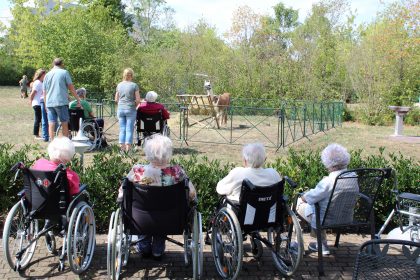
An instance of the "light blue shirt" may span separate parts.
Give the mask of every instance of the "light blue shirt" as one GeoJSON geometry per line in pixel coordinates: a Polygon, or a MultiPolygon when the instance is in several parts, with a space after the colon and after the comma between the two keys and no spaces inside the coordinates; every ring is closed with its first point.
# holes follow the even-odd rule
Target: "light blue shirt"
{"type": "Polygon", "coordinates": [[[118,108],[119,109],[130,110],[130,109],[134,110],[136,109],[135,96],[135,92],[140,90],[137,84],[133,82],[129,81],[121,81],[117,86],[117,92],[119,93],[118,108]]]}
{"type": "Polygon", "coordinates": [[[71,77],[68,71],[57,66],[54,66],[46,75],[44,79],[43,85],[43,89],[46,93],[46,107],[54,107],[67,105],[69,104],[68,95],[68,87],[72,82],[71,77]]]}

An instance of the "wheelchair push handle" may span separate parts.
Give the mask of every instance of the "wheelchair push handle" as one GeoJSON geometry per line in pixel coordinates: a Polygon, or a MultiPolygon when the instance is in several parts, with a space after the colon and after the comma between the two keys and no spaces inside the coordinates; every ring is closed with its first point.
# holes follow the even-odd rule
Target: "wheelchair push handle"
{"type": "Polygon", "coordinates": [[[285,181],[294,189],[299,185],[287,176],[284,176],[285,181]]]}
{"type": "Polygon", "coordinates": [[[66,167],[64,164],[60,163],[54,171],[54,172],[58,172],[57,173],[54,180],[54,184],[56,184],[57,183],[59,178],[60,178],[61,173],[65,171],[66,167]]]}
{"type": "Polygon", "coordinates": [[[17,162],[10,170],[10,172],[15,172],[19,169],[22,169],[26,166],[21,162],[17,162]]]}

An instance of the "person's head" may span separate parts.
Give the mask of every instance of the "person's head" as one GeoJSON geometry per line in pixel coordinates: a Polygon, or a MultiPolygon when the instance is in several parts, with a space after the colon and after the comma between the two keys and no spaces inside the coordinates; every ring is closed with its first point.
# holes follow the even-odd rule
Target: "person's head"
{"type": "Polygon", "coordinates": [[[125,68],[127,69],[124,69],[123,74],[123,80],[126,81],[131,81],[134,77],[134,73],[133,69],[129,68],[125,68]]]}
{"type": "Polygon", "coordinates": [[[145,155],[147,160],[152,163],[162,165],[169,163],[172,156],[172,146],[173,148],[172,142],[169,138],[160,134],[154,134],[146,140],[144,148],[145,155]]]}
{"type": "Polygon", "coordinates": [[[53,61],[53,65],[58,67],[62,67],[64,66],[64,62],[62,58],[55,58],[53,61]]]}
{"type": "Polygon", "coordinates": [[[75,153],[75,147],[73,143],[69,138],[65,137],[56,137],[51,142],[48,147],[48,152],[50,160],[57,163],[65,163],[63,164],[70,162],[73,157],[75,153]]]}
{"type": "Polygon", "coordinates": [[[24,75],[23,74],[22,79],[27,79],[27,77],[28,76],[24,75]]]}
{"type": "Polygon", "coordinates": [[[41,68],[42,69],[38,69],[35,73],[33,78],[33,82],[34,81],[41,79],[46,73],[46,71],[45,70],[41,68]]]}
{"type": "Polygon", "coordinates": [[[86,89],[82,87],[82,88],[77,89],[76,92],[79,97],[83,99],[86,98],[86,89]]]}
{"type": "Polygon", "coordinates": [[[347,149],[340,145],[335,143],[331,143],[333,144],[330,144],[322,151],[321,156],[321,160],[323,164],[328,170],[330,172],[341,170],[347,168],[348,165],[350,161],[350,155],[347,150],[347,149]]]}
{"type": "Polygon", "coordinates": [[[158,96],[158,94],[154,91],[151,91],[147,92],[147,93],[145,97],[145,100],[148,102],[156,102],[156,100],[158,96]]]}
{"type": "Polygon", "coordinates": [[[244,163],[246,167],[258,168],[262,167],[265,161],[266,157],[265,149],[262,143],[252,143],[244,146],[242,152],[244,163]]]}

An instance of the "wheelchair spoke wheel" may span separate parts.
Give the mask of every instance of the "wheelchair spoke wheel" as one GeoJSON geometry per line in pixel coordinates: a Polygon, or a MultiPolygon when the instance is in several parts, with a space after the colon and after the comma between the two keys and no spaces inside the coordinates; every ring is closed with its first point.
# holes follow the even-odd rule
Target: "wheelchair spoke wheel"
{"type": "Polygon", "coordinates": [[[25,216],[26,212],[22,201],[17,202],[9,212],[6,219],[3,231],[3,245],[4,255],[10,267],[17,271],[23,269],[28,265],[34,254],[36,246],[36,239],[31,245],[30,243],[35,237],[38,231],[38,221],[36,220],[29,221],[25,216]],[[21,254],[20,261],[15,255],[27,246],[30,246],[21,254]]]}
{"type": "Polygon", "coordinates": [[[201,213],[194,211],[193,232],[193,239],[191,245],[192,256],[193,270],[193,279],[200,279],[202,275],[203,271],[203,241],[202,226],[201,213]]]}
{"type": "Polygon", "coordinates": [[[124,233],[123,224],[122,214],[121,209],[117,209],[114,218],[114,222],[112,232],[111,258],[110,262],[111,266],[111,279],[118,280],[121,273],[121,271],[125,257],[128,254],[127,249],[129,249],[128,239],[124,233]]]}
{"type": "Polygon", "coordinates": [[[107,243],[107,273],[110,278],[111,276],[111,271],[113,262],[111,261],[112,259],[112,250],[111,252],[112,244],[112,239],[114,220],[115,216],[115,212],[116,211],[112,212],[109,224],[108,236],[107,243]]]}
{"type": "Polygon", "coordinates": [[[92,208],[85,202],[80,202],[73,211],[69,222],[67,244],[68,251],[67,251],[70,267],[74,273],[79,274],[87,270],[93,257],[95,246],[95,217],[92,208]]]}
{"type": "Polygon", "coordinates": [[[283,226],[278,228],[270,228],[268,231],[268,240],[272,245],[272,256],[276,267],[283,276],[291,276],[296,271],[303,256],[304,249],[303,236],[297,217],[286,204],[284,211],[286,211],[284,217],[283,226]]]}
{"type": "Polygon", "coordinates": [[[236,279],[238,276],[242,266],[243,246],[242,231],[238,220],[234,212],[230,209],[225,207],[220,209],[215,218],[212,229],[212,251],[217,271],[222,278],[227,279],[236,279]]]}
{"type": "Polygon", "coordinates": [[[88,151],[92,151],[94,149],[98,146],[98,141],[100,141],[99,135],[97,130],[96,129],[94,124],[90,122],[84,122],[83,125],[82,132],[83,130],[83,135],[90,139],[89,140],[90,147],[88,150],[88,151]]]}

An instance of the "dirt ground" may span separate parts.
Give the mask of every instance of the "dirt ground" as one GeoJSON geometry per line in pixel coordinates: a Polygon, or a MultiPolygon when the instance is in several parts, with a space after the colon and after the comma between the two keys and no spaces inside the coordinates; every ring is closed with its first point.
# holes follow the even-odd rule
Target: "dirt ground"
{"type": "MultiPolygon", "coordinates": [[[[394,126],[367,126],[362,124],[349,122],[343,123],[341,127],[336,127],[324,132],[320,132],[301,139],[291,144],[292,138],[289,130],[286,141],[289,145],[283,149],[272,148],[277,145],[278,123],[277,119],[273,117],[234,117],[232,125],[233,131],[226,127],[219,129],[214,129],[212,124],[203,123],[192,126],[188,130],[188,138],[186,142],[179,140],[179,114],[173,112],[169,124],[171,131],[171,138],[174,142],[175,156],[182,154],[191,154],[204,155],[211,159],[219,159],[225,162],[241,163],[241,149],[243,144],[258,141],[264,143],[267,148],[268,160],[285,155],[288,149],[292,148],[300,150],[324,148],[328,143],[335,142],[339,143],[350,149],[365,149],[366,155],[379,153],[379,147],[385,147],[385,152],[399,152],[416,160],[420,160],[420,126],[404,126],[404,134],[408,137],[397,137],[391,136],[394,131],[394,126]],[[221,144],[221,143],[233,142],[235,144],[221,144]]],[[[0,87],[0,143],[15,143],[17,147],[26,144],[39,144],[42,149],[46,149],[47,143],[37,140],[32,136],[33,118],[33,112],[28,99],[19,99],[19,87],[0,87]]],[[[108,141],[112,144],[118,144],[118,123],[116,117],[105,118],[105,128],[108,141]]],[[[86,154],[85,159],[87,164],[94,153],[86,154]]],[[[191,116],[190,122],[199,119],[199,116],[191,116]]],[[[298,139],[302,133],[297,131],[298,139]]]]}

